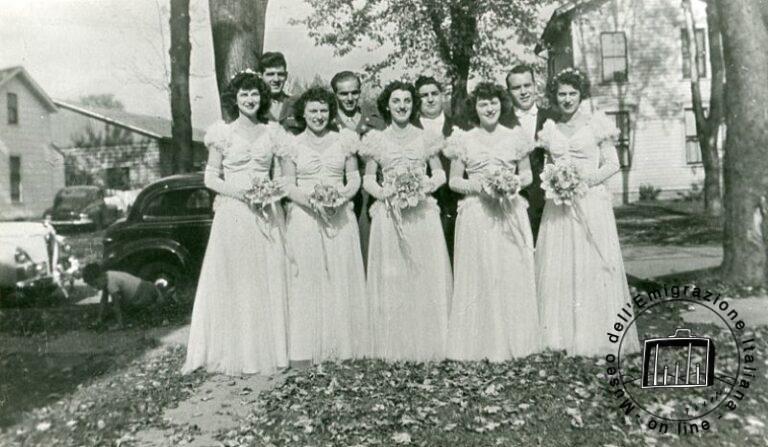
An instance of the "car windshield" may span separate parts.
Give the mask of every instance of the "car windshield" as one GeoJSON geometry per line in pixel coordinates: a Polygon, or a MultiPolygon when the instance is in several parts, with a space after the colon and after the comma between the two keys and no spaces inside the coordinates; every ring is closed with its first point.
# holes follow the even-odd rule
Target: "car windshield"
{"type": "Polygon", "coordinates": [[[54,207],[81,208],[86,206],[97,198],[97,190],[93,189],[77,188],[65,189],[60,191],[55,200],[54,207]]]}

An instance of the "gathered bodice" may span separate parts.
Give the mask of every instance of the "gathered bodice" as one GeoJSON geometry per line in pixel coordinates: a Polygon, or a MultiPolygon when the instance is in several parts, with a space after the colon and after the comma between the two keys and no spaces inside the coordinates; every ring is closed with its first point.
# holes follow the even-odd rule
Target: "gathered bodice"
{"type": "Polygon", "coordinates": [[[446,143],[441,135],[415,128],[411,128],[409,138],[405,139],[400,139],[390,127],[382,131],[371,131],[363,138],[359,152],[364,157],[375,160],[380,166],[384,175],[398,168],[410,168],[425,172],[428,159],[439,153],[446,143]]]}
{"type": "Polygon", "coordinates": [[[515,169],[519,160],[526,156],[533,148],[533,140],[527,137],[521,126],[510,129],[499,125],[492,134],[477,128],[464,132],[458,131],[449,137],[444,153],[449,159],[458,159],[464,163],[466,172],[469,178],[477,176],[483,176],[497,169],[504,168],[515,169]]]}
{"type": "Polygon", "coordinates": [[[246,190],[254,177],[268,177],[272,166],[276,139],[276,133],[282,131],[275,124],[259,125],[264,127],[259,135],[252,140],[236,131],[236,124],[219,122],[211,126],[207,132],[204,139],[206,145],[209,149],[218,151],[222,156],[221,169],[225,181],[246,190]]]}
{"type": "Polygon", "coordinates": [[[618,130],[613,122],[603,113],[596,111],[590,112],[586,105],[582,104],[578,112],[583,123],[570,135],[564,134],[553,120],[547,120],[538,135],[539,139],[547,149],[553,160],[565,159],[571,161],[578,167],[588,172],[599,168],[601,159],[600,145],[603,141],[615,139],[618,135],[618,130]]]}
{"type": "Polygon", "coordinates": [[[350,155],[354,155],[360,142],[359,137],[355,132],[344,129],[338,132],[330,132],[320,138],[315,137],[306,131],[297,136],[284,136],[282,140],[278,145],[277,155],[281,157],[287,157],[295,163],[298,186],[303,189],[311,189],[317,184],[326,184],[338,186],[343,186],[344,181],[346,160],[350,155]]]}

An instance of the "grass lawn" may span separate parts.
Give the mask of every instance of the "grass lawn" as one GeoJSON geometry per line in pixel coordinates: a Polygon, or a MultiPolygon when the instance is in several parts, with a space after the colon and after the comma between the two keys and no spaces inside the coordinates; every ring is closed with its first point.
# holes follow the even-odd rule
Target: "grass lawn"
{"type": "Polygon", "coordinates": [[[644,245],[687,245],[718,244],[722,243],[722,224],[720,219],[708,217],[701,212],[703,206],[696,202],[670,201],[655,201],[653,202],[640,202],[615,208],[615,212],[620,239],[622,244],[644,245]]]}

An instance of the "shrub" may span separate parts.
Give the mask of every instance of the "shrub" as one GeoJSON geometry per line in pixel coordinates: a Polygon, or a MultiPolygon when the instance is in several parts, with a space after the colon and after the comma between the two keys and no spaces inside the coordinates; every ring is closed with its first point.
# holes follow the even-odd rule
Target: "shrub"
{"type": "Polygon", "coordinates": [[[703,187],[703,182],[692,182],[689,190],[682,192],[677,192],[678,197],[684,201],[689,202],[693,202],[703,200],[703,196],[704,192],[703,187]]]}
{"type": "Polygon", "coordinates": [[[639,199],[642,201],[655,201],[658,197],[661,192],[661,188],[657,188],[650,184],[644,184],[639,187],[639,199]]]}

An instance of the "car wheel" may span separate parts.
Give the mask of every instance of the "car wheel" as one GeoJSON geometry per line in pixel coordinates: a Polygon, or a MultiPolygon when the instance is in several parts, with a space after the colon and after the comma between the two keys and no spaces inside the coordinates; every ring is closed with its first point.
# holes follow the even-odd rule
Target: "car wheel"
{"type": "Polygon", "coordinates": [[[158,280],[163,280],[167,281],[168,285],[174,287],[183,283],[184,281],[183,275],[180,268],[176,264],[165,261],[155,261],[139,267],[139,275],[141,278],[154,283],[158,280]]]}

